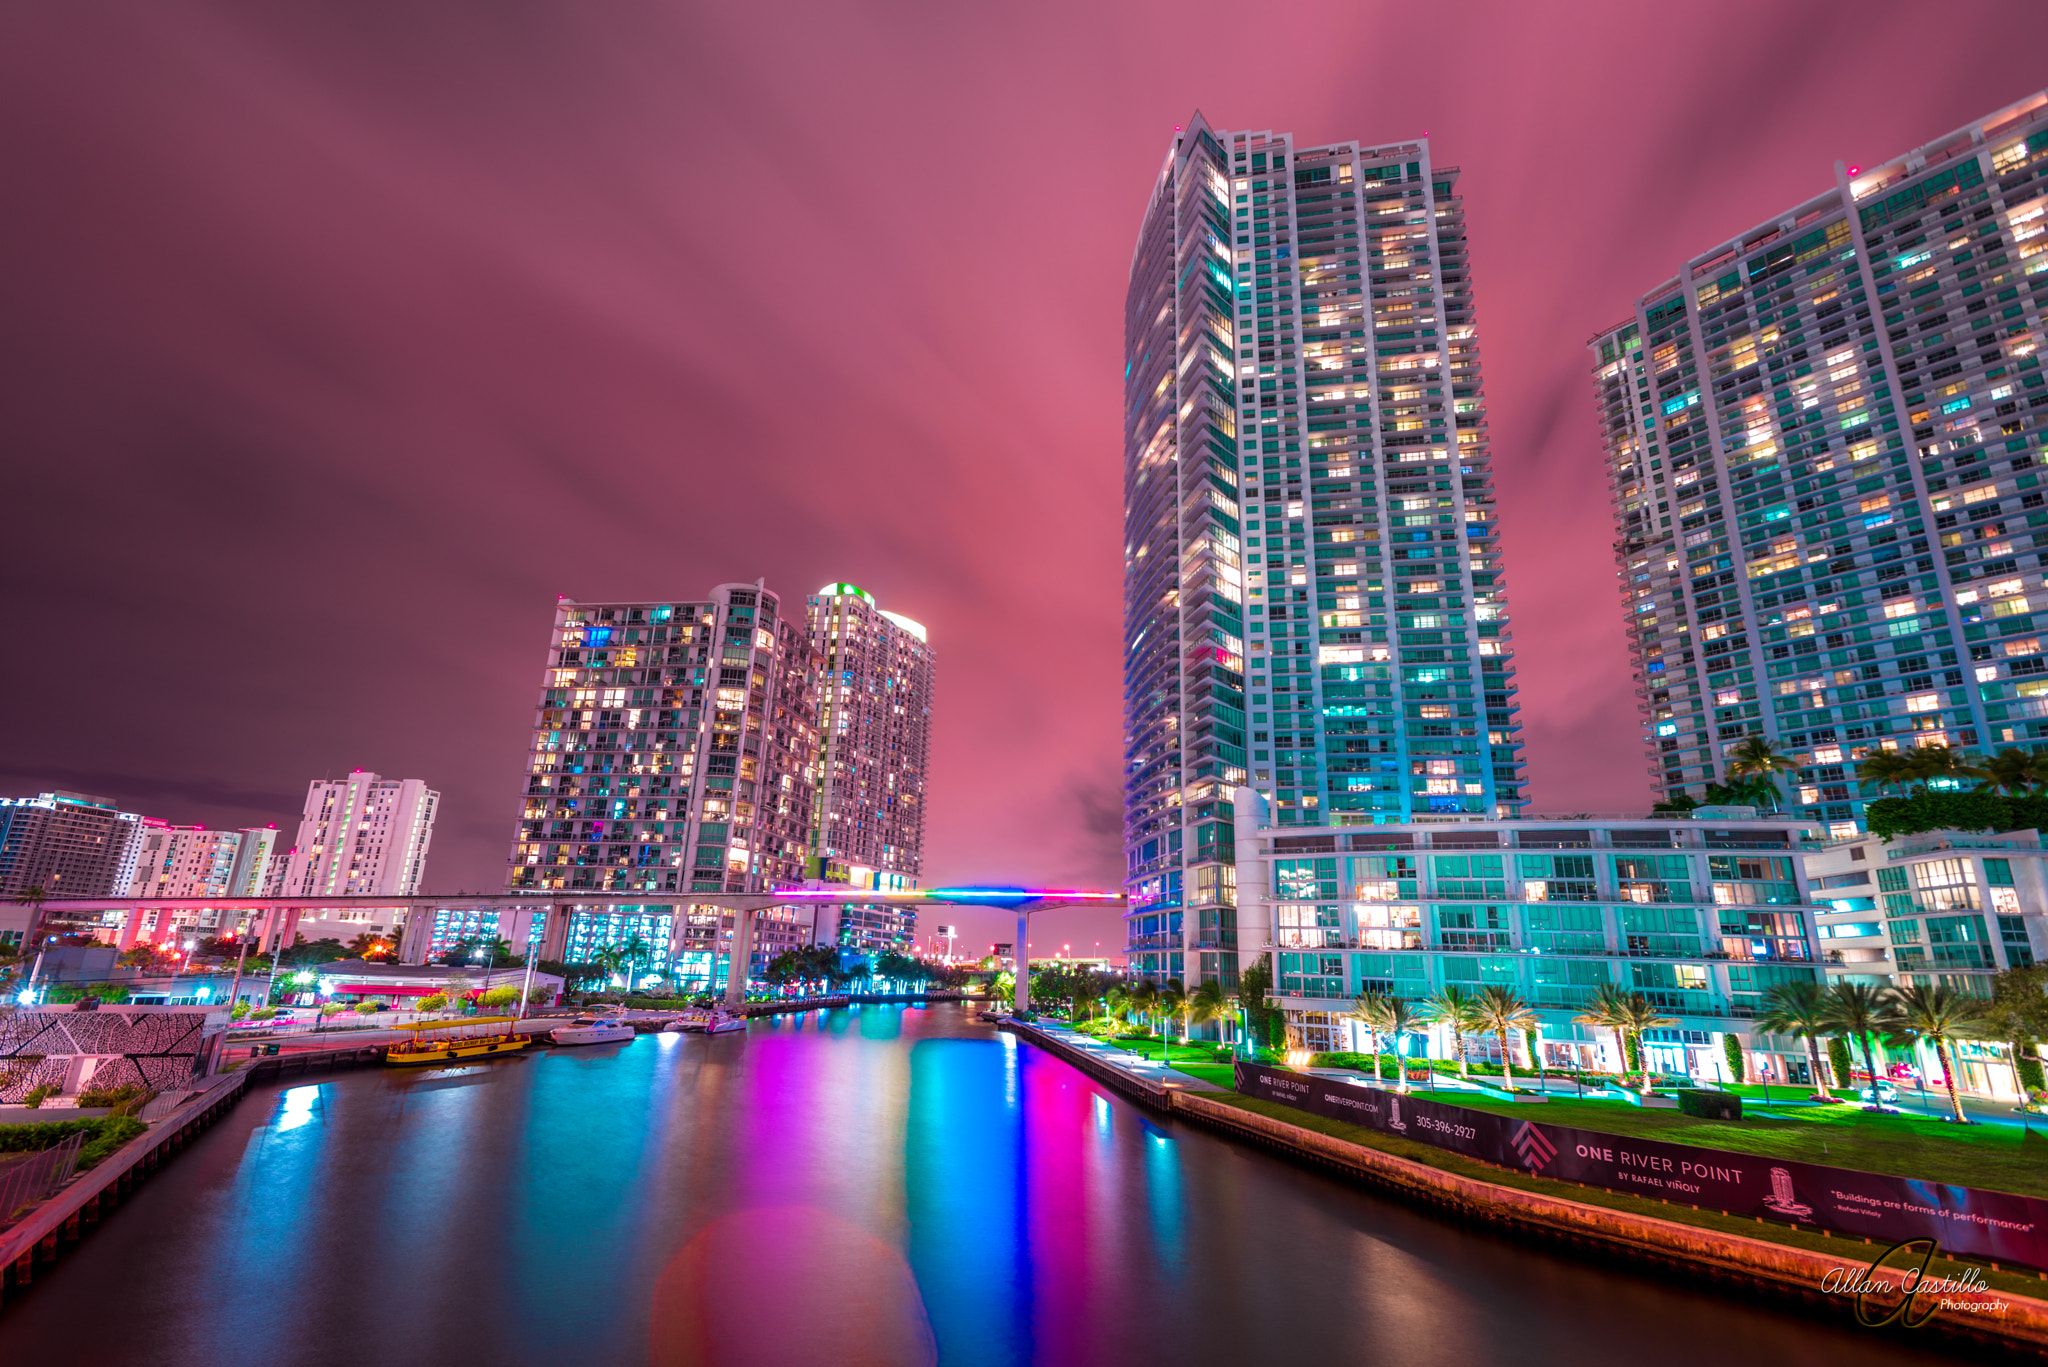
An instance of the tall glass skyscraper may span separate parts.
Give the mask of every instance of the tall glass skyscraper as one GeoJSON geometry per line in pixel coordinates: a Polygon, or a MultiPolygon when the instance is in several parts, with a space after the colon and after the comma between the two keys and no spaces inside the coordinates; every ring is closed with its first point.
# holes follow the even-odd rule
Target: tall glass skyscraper
{"type": "Polygon", "coordinates": [[[1875,168],[1837,166],[1825,192],[1695,256],[1639,301],[1632,319],[1592,339],[1594,375],[1616,513],[1618,566],[1652,777],[1667,796],[1699,796],[1725,772],[1725,751],[1748,735],[1763,734],[1800,763],[1791,792],[1797,813],[1852,835],[1864,810],[1854,765],[1871,751],[1926,743],[1995,748],[2048,743],[2048,668],[2036,617],[2048,613],[2035,534],[2048,520],[2048,492],[2040,488],[2047,395],[2039,360],[2048,272],[2048,94],[2040,94],[1875,168]]]}
{"type": "MultiPolygon", "coordinates": [[[[823,670],[819,691],[819,744],[809,872],[823,880],[885,890],[915,889],[921,870],[934,661],[924,626],[908,618],[879,608],[871,595],[854,584],[838,583],[823,587],[807,602],[807,619],[814,653],[823,670]]],[[[875,906],[818,909],[818,941],[867,952],[910,951],[915,937],[915,911],[909,907],[875,906]]]]}
{"type": "Polygon", "coordinates": [[[1215,130],[1198,113],[1169,149],[1141,225],[1126,300],[1125,823],[1132,963],[1143,973],[1199,981],[1236,976],[1231,788],[1246,783],[1268,797],[1280,825],[1348,825],[1514,815],[1523,801],[1510,645],[1494,519],[1494,494],[1458,170],[1432,164],[1428,144],[1298,146],[1290,134],[1215,130]]]}

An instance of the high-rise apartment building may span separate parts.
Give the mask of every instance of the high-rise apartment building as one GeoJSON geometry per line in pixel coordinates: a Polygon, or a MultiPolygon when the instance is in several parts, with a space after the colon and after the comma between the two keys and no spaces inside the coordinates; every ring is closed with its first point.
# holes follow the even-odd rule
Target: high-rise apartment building
{"type": "Polygon", "coordinates": [[[175,826],[154,818],[143,819],[135,870],[123,895],[141,898],[250,898],[262,896],[270,880],[270,864],[277,833],[275,827],[216,831],[200,826],[175,826]]]}
{"type": "MultiPolygon", "coordinates": [[[[687,900],[690,892],[752,892],[801,881],[810,847],[817,778],[817,719],[813,647],[802,616],[784,616],[779,596],[759,584],[722,584],[704,601],[578,603],[564,598],[556,609],[536,714],[521,816],[511,855],[507,886],[515,890],[646,891],[644,908],[571,910],[559,957],[583,963],[603,947],[641,937],[653,950],[643,970],[699,987],[716,985],[729,942],[732,914],[687,900]]],[[[756,920],[755,964],[810,941],[810,911],[777,907],[756,920]]]]}
{"type": "MultiPolygon", "coordinates": [[[[135,866],[126,887],[115,894],[144,899],[179,898],[245,898],[265,896],[273,882],[275,827],[212,831],[202,826],[175,826],[159,819],[145,818],[136,845],[135,866]]],[[[211,938],[256,927],[263,919],[258,913],[207,908],[175,910],[139,905],[126,911],[110,911],[101,918],[105,927],[121,927],[118,933],[104,929],[101,935],[116,934],[118,945],[124,949],[142,940],[163,941],[194,933],[211,938]]]]}
{"type": "Polygon", "coordinates": [[[1279,825],[1349,825],[1513,815],[1524,801],[1511,653],[1458,169],[1434,165],[1427,143],[1299,145],[1290,134],[1215,130],[1198,114],[1169,150],[1147,208],[1133,259],[1126,305],[1125,540],[1125,833],[1131,962],[1143,973],[1198,981],[1235,975],[1232,787],[1247,783],[1269,799],[1279,825]]]}
{"type": "MultiPolygon", "coordinates": [[[[819,755],[811,862],[814,877],[884,890],[915,889],[921,870],[929,733],[933,684],[933,655],[923,625],[877,607],[872,596],[853,584],[830,584],[807,603],[811,641],[823,671],[819,691],[819,755]]],[[[864,952],[909,951],[915,938],[915,912],[907,907],[819,908],[818,941],[864,952]]]]}
{"type": "Polygon", "coordinates": [[[2048,519],[2048,490],[2040,488],[2048,401],[2040,360],[2048,271],[2048,95],[2043,93],[1874,168],[1839,166],[1827,191],[1697,255],[1639,301],[1633,319],[1593,338],[1594,375],[1617,518],[1617,561],[1653,780],[1668,797],[1697,796],[1724,774],[1727,748],[1761,733],[1801,764],[1790,785],[1794,810],[1846,837],[1857,831],[1865,800],[1854,767],[1870,750],[1933,743],[1994,749],[2048,743],[2048,660],[2037,625],[2048,608],[2035,536],[2048,519]]]}
{"type": "MultiPolygon", "coordinates": [[[[358,769],[341,780],[312,780],[281,894],[288,897],[412,895],[419,891],[440,795],[416,779],[389,779],[358,769]]],[[[336,938],[347,940],[362,933],[385,934],[399,929],[406,919],[403,909],[321,909],[310,905],[300,912],[295,931],[309,939],[336,938]]]]}
{"type": "MultiPolygon", "coordinates": [[[[11,899],[38,887],[48,898],[118,896],[128,884],[135,865],[142,818],[107,799],[60,791],[29,798],[0,798],[0,898],[11,899]]],[[[0,932],[0,945],[10,938],[29,944],[53,925],[48,911],[31,911],[20,926],[0,932]]]]}

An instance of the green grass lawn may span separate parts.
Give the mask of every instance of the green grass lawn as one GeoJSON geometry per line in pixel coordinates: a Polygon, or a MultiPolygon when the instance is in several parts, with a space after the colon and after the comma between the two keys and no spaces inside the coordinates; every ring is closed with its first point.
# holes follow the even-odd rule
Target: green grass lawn
{"type": "Polygon", "coordinates": [[[1438,1101],[1550,1124],[1978,1187],[2048,1198],[2048,1136],[2009,1126],[1980,1125],[1961,1130],[1953,1124],[1912,1115],[1867,1113],[1855,1106],[1798,1108],[1759,1116],[1747,1113],[1740,1122],[1697,1118],[1673,1111],[1639,1109],[1621,1101],[1554,1098],[1540,1109],[1463,1094],[1438,1094],[1438,1101]]]}
{"type": "MultiPolygon", "coordinates": [[[[1827,1237],[1822,1234],[1644,1197],[1530,1176],[1415,1141],[1329,1119],[1276,1102],[1231,1093],[1207,1098],[1462,1176],[1584,1203],[1817,1251],[1840,1257],[1844,1265],[1863,1266],[1880,1250],[1859,1239],[1827,1237]]],[[[2026,1272],[1984,1270],[1982,1281],[2001,1290],[2037,1298],[2048,1296],[2048,1278],[2026,1272]]],[[[1958,1276],[1967,1264],[1988,1270],[1988,1264],[1936,1259],[1930,1269],[1935,1275],[1958,1276]]],[[[1527,1116],[1530,1108],[1499,1102],[1496,1108],[1527,1116]]],[[[1683,1117],[1697,1126],[1715,1123],[1683,1117]]],[[[2048,1146],[2048,1141],[2034,1140],[2036,1146],[2048,1146]]]]}

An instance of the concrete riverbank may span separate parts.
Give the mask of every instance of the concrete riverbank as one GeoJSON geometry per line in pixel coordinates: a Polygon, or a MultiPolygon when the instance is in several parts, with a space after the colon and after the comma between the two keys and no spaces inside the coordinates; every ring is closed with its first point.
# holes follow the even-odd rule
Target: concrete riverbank
{"type": "MultiPolygon", "coordinates": [[[[1114,1057],[1121,1052],[1076,1045],[1058,1028],[1007,1019],[1000,1026],[1138,1102],[1299,1162],[1310,1164],[1451,1217],[1589,1256],[1652,1265],[1691,1284],[1710,1284],[1725,1294],[1758,1293],[1830,1318],[1854,1316],[1853,1296],[1830,1290],[1848,1277],[1855,1281],[1881,1249],[1843,1238],[1839,1254],[1743,1236],[1454,1173],[1217,1099],[1218,1088],[1156,1080],[1114,1057]]],[[[1912,1315],[1931,1312],[1921,1332],[2013,1356],[2037,1356],[2048,1349],[2048,1301],[1998,1288],[1920,1296],[1912,1315]]],[[[1896,1288],[1904,1272],[1886,1270],[1870,1279],[1896,1288]]]]}

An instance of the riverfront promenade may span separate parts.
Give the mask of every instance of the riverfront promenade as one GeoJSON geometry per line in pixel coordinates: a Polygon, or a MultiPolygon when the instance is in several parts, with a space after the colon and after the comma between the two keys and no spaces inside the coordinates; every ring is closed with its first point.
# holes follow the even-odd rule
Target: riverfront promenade
{"type": "MultiPolygon", "coordinates": [[[[979,1023],[970,1007],[867,1007],[771,1017],[728,1037],[657,1034],[598,1049],[537,1051],[524,1062],[430,1071],[354,1069],[256,1084],[105,1221],[0,1310],[0,1362],[95,1361],[412,1367],[481,1360],[502,1367],[760,1362],[976,1363],[978,1367],[1090,1367],[1165,1360],[1181,1367],[1400,1360],[1407,1367],[1569,1361],[1576,1367],[1636,1367],[1652,1343],[1661,1367],[1725,1367],[1731,1342],[1759,1360],[1927,1367],[1932,1347],[1797,1315],[1552,1254],[1385,1199],[1349,1179],[1283,1162],[1184,1118],[1210,1094],[1165,1078],[1171,1114],[1097,1081],[1054,1054],[979,1023]]],[[[1072,1050],[1137,1085],[1136,1064],[1072,1050]]]]}

